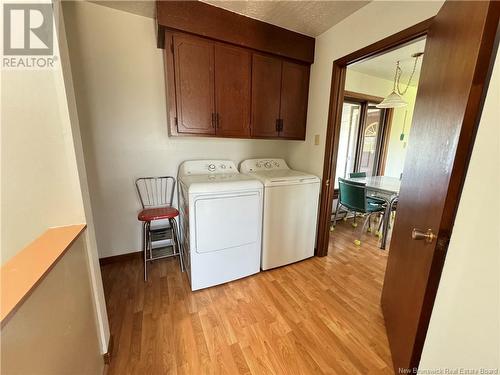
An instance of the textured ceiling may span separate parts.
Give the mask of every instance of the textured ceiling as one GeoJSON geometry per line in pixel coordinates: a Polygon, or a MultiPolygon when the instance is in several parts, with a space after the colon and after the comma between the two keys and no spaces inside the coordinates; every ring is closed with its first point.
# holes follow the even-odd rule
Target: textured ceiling
{"type": "Polygon", "coordinates": [[[327,30],[365,5],[370,1],[357,1],[353,0],[345,1],[273,1],[269,0],[265,1],[232,1],[210,0],[201,0],[207,3],[224,9],[266,22],[291,30],[314,37],[319,35],[327,30]]]}
{"type": "MultiPolygon", "coordinates": [[[[268,0],[260,1],[202,0],[206,3],[240,14],[304,34],[315,37],[327,30],[365,5],[370,1],[345,0],[341,1],[282,1],[268,0]]],[[[150,0],[134,1],[108,0],[110,1],[91,1],[91,2],[151,18],[155,18],[155,2],[150,0]]]]}
{"type": "MultiPolygon", "coordinates": [[[[400,59],[400,65],[403,71],[401,81],[402,84],[406,84],[414,65],[414,60],[411,55],[418,52],[424,52],[425,46],[425,38],[422,39],[386,53],[374,57],[349,66],[348,69],[360,72],[369,75],[393,81],[395,72],[396,62],[400,59]]],[[[417,86],[422,60],[420,56],[411,86],[417,86]]]]}

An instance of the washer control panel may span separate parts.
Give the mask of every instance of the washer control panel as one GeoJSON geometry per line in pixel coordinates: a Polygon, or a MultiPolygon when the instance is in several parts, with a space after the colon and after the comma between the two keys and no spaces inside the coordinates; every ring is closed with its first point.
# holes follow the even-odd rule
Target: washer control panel
{"type": "Polygon", "coordinates": [[[240,166],[240,173],[248,173],[260,171],[282,169],[289,169],[289,168],[284,159],[272,158],[267,159],[251,159],[243,161],[240,166]]]}
{"type": "Polygon", "coordinates": [[[183,162],[179,168],[179,175],[191,175],[214,174],[225,174],[229,173],[231,174],[238,173],[236,166],[233,161],[227,160],[194,160],[183,162]]]}

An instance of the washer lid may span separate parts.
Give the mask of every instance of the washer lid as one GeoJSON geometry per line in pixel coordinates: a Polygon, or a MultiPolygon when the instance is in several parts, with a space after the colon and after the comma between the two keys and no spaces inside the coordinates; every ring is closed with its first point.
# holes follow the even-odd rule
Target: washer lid
{"type": "Polygon", "coordinates": [[[274,170],[268,170],[253,172],[247,174],[256,178],[260,180],[266,186],[292,185],[295,184],[320,183],[320,179],[316,176],[302,172],[289,169],[278,169],[274,170]]]}
{"type": "Polygon", "coordinates": [[[179,176],[180,183],[183,184],[189,193],[203,193],[228,192],[236,192],[246,190],[262,189],[262,183],[257,179],[252,176],[238,173],[223,173],[221,174],[189,175],[179,176]]]}

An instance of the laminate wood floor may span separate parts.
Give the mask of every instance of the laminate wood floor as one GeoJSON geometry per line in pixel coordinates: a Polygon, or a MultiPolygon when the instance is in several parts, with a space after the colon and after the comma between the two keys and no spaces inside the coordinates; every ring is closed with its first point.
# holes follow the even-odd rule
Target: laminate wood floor
{"type": "Polygon", "coordinates": [[[186,274],[181,274],[177,259],[161,260],[151,264],[149,282],[143,283],[142,263],[139,259],[104,265],[102,271],[111,331],[114,339],[114,348],[108,374],[376,374],[393,374],[391,359],[382,315],[379,303],[388,252],[378,249],[375,236],[368,236],[360,248],[353,245],[354,231],[349,222],[340,222],[331,236],[329,256],[321,258],[315,257],[298,263],[197,292],[190,291],[186,274]]]}

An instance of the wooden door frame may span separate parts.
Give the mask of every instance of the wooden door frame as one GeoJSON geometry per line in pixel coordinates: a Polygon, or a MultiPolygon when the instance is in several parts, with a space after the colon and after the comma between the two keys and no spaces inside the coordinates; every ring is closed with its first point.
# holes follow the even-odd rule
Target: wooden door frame
{"type": "Polygon", "coordinates": [[[346,71],[348,65],[388,51],[403,45],[426,35],[434,17],[432,17],[415,25],[358,50],[338,59],[333,62],[326,140],[324,157],[323,180],[321,189],[320,208],[317,238],[317,245],[316,256],[326,256],[328,253],[329,237],[329,232],[334,191],[334,183],[332,180],[335,176],[341,120],[343,102],[344,98],[346,71]]]}

